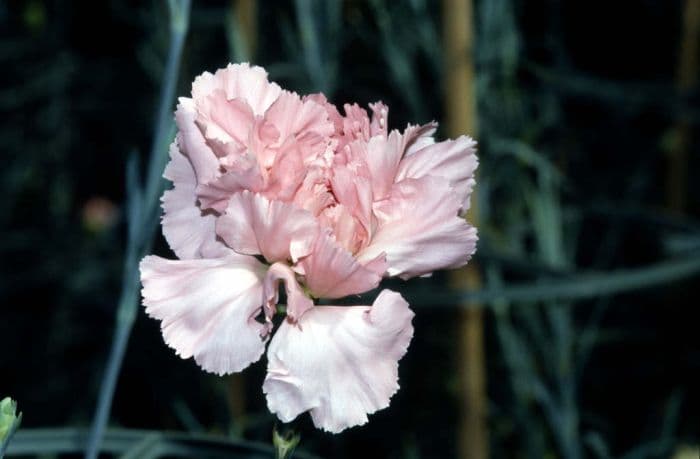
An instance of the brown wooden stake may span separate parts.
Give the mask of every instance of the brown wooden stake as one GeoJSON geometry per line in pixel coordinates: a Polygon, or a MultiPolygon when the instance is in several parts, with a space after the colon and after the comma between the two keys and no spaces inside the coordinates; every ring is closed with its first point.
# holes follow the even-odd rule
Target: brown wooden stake
{"type": "MultiPolygon", "coordinates": [[[[683,212],[686,206],[688,171],[688,151],[691,135],[691,130],[687,121],[682,118],[672,130],[673,142],[669,150],[666,184],[667,204],[670,209],[679,212],[683,212]]],[[[685,0],[683,12],[683,29],[680,47],[677,75],[677,87],[684,95],[698,83],[698,60],[700,48],[700,0],[685,0]]]]}
{"type": "MultiPolygon", "coordinates": [[[[485,356],[483,337],[483,312],[480,304],[466,303],[461,305],[459,323],[458,369],[459,386],[462,399],[458,437],[458,451],[461,458],[486,459],[489,454],[489,442],[488,437],[485,356]]],[[[464,134],[476,136],[477,124],[477,113],[473,56],[474,36],[472,0],[443,0],[445,78],[445,103],[447,134],[452,137],[464,134]]],[[[451,273],[452,288],[472,290],[482,288],[481,274],[473,262],[466,267],[451,273]]],[[[468,218],[472,224],[477,225],[476,197],[473,196],[468,218]]]]}

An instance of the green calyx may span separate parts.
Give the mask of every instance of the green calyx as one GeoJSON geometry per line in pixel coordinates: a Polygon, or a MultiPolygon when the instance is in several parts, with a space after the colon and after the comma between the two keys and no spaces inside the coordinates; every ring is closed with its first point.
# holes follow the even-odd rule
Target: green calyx
{"type": "Polygon", "coordinates": [[[21,421],[22,415],[21,413],[17,414],[16,410],[17,406],[16,402],[7,396],[6,398],[0,400],[0,458],[2,458],[6,449],[10,439],[18,427],[21,421]]]}
{"type": "Polygon", "coordinates": [[[4,440],[11,428],[17,420],[16,411],[16,402],[7,396],[6,398],[0,400],[0,441],[4,440]]]}
{"type": "Polygon", "coordinates": [[[276,427],[273,430],[273,444],[276,454],[276,459],[290,459],[293,453],[300,441],[300,435],[292,430],[288,430],[284,435],[279,433],[276,427]]]}

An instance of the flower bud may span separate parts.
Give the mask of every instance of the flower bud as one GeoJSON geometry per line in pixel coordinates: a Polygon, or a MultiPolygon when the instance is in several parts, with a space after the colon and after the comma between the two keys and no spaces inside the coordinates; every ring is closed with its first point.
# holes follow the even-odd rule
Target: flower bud
{"type": "Polygon", "coordinates": [[[279,433],[276,427],[273,430],[273,445],[276,451],[276,458],[281,459],[288,459],[292,457],[292,455],[300,440],[300,435],[292,430],[289,430],[283,435],[279,433]]]}
{"type": "Polygon", "coordinates": [[[0,400],[0,458],[10,438],[18,427],[21,421],[22,413],[16,414],[16,402],[7,396],[6,398],[0,400]]]}

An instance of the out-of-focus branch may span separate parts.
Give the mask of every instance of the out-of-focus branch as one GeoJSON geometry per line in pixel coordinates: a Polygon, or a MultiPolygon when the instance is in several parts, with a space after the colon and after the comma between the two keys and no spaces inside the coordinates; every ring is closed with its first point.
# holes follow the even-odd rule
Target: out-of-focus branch
{"type": "Polygon", "coordinates": [[[117,381],[139,304],[139,261],[150,249],[159,219],[159,198],[164,184],[161,176],[167,157],[167,145],[172,137],[172,107],[184,43],[189,23],[190,0],[167,0],[170,18],[170,44],[164,73],[159,106],[155,123],[155,129],[144,186],[140,184],[136,156],[132,155],[127,166],[127,199],[128,237],[123,272],[121,296],[118,305],[116,327],[109,358],[98,396],[98,402],[85,453],[85,459],[96,459],[99,453],[103,435],[107,424],[117,381]]]}
{"type": "MultiPolygon", "coordinates": [[[[200,434],[179,432],[168,432],[151,430],[109,429],[105,431],[102,452],[114,455],[122,455],[141,459],[145,457],[182,457],[218,459],[246,459],[252,457],[272,457],[275,452],[272,446],[263,443],[232,439],[217,435],[200,434]],[[139,450],[149,445],[147,453],[139,455],[139,450]]],[[[32,456],[51,457],[80,453],[89,434],[85,429],[67,428],[31,429],[23,429],[18,431],[7,452],[14,456],[32,456]]],[[[297,448],[294,453],[294,459],[320,459],[319,457],[297,448]]]]}

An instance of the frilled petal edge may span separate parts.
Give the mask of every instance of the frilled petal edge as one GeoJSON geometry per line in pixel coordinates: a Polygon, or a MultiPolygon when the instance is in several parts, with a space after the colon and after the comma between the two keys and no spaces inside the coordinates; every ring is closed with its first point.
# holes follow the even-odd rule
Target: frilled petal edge
{"type": "Polygon", "coordinates": [[[262,308],[263,298],[262,278],[264,274],[264,268],[255,258],[233,254],[221,259],[169,260],[154,256],[147,256],[140,263],[143,303],[149,316],[161,321],[161,329],[165,341],[182,358],[193,358],[205,370],[219,375],[240,371],[260,358],[264,351],[268,329],[267,325],[255,321],[262,308]]]}
{"type": "Polygon", "coordinates": [[[215,229],[215,216],[212,212],[202,211],[197,204],[197,198],[195,194],[196,180],[190,161],[181,152],[174,141],[170,147],[170,161],[166,167],[164,177],[173,182],[174,187],[164,193],[161,201],[164,212],[162,219],[162,231],[170,247],[180,259],[190,259],[204,257],[217,257],[223,254],[226,249],[216,238],[215,229]]]}
{"type": "Polygon", "coordinates": [[[204,98],[217,90],[223,90],[229,100],[239,98],[244,99],[252,109],[255,115],[263,115],[265,112],[280,95],[282,89],[275,83],[269,82],[267,72],[259,66],[251,66],[247,63],[230,64],[225,68],[219,69],[215,73],[205,72],[196,78],[192,86],[192,95],[194,99],[204,98]]]}
{"type": "Polygon", "coordinates": [[[318,232],[318,224],[311,213],[292,204],[266,198],[260,195],[245,191],[232,195],[224,215],[219,218],[216,224],[216,232],[229,246],[239,253],[250,255],[262,254],[269,263],[290,259],[296,260],[309,254],[318,232]]]}
{"type": "Polygon", "coordinates": [[[304,276],[306,284],[312,294],[318,298],[340,298],[348,295],[364,293],[377,287],[387,267],[383,253],[379,252],[373,257],[368,257],[361,263],[349,252],[340,246],[328,232],[321,231],[318,236],[309,255],[301,259],[294,267],[295,271],[304,276]]]}
{"type": "Polygon", "coordinates": [[[475,181],[474,175],[478,165],[478,159],[476,155],[476,142],[468,136],[460,136],[459,138],[431,144],[403,158],[399,165],[396,182],[412,178],[417,179],[426,176],[442,177],[449,180],[464,211],[468,210],[470,206],[470,197],[475,181]]]}
{"type": "Polygon", "coordinates": [[[334,433],[368,422],[366,416],[388,406],[392,395],[398,390],[398,361],[405,353],[413,334],[411,322],[413,314],[405,300],[396,292],[384,290],[379,295],[372,306],[341,307],[337,306],[316,306],[305,313],[296,325],[284,322],[271,341],[268,351],[268,372],[263,387],[269,409],[286,423],[305,411],[309,411],[316,427],[334,433]]]}
{"type": "Polygon", "coordinates": [[[476,250],[477,230],[457,214],[461,206],[453,189],[445,179],[428,176],[418,179],[407,179],[395,184],[388,199],[375,203],[374,212],[378,219],[379,224],[370,244],[358,254],[358,260],[363,263],[373,259],[379,254],[384,253],[388,264],[387,275],[392,276],[399,276],[404,279],[428,274],[436,270],[448,268],[455,268],[466,264],[476,250]]]}

